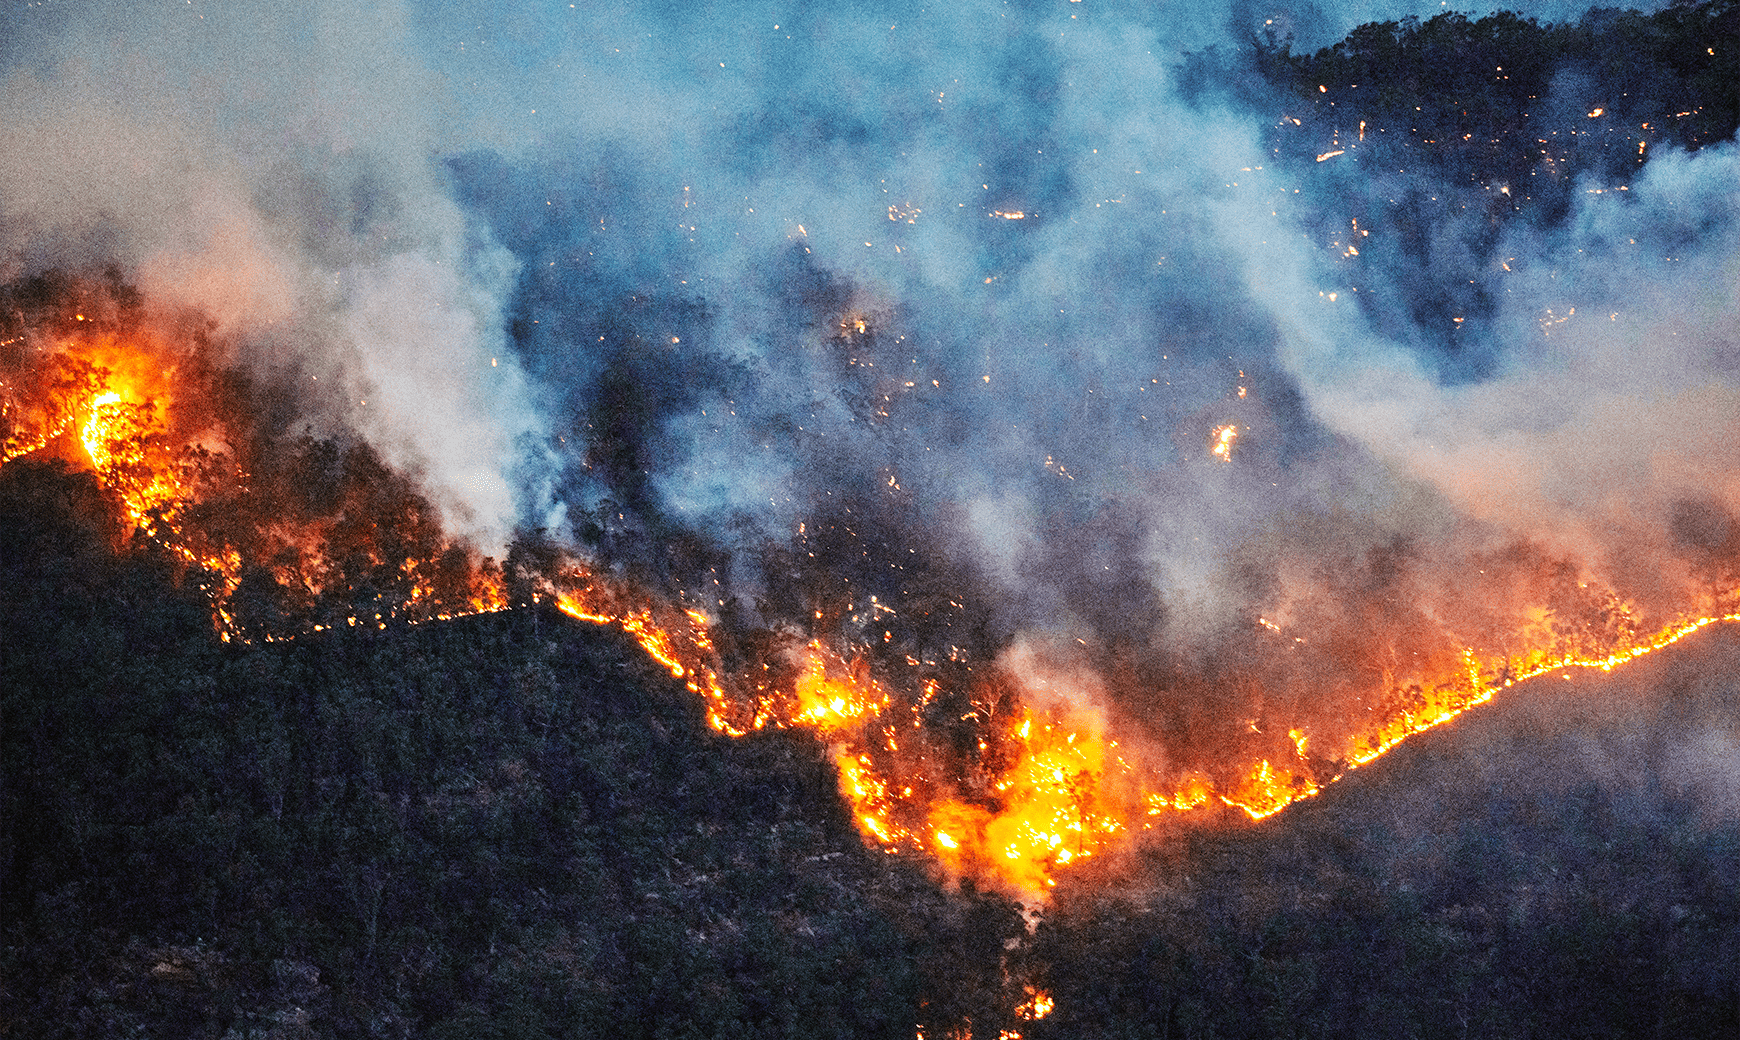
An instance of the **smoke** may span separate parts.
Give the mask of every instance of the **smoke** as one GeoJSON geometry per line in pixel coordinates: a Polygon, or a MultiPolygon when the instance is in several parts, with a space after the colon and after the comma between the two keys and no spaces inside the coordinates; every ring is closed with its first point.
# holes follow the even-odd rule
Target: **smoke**
{"type": "MultiPolygon", "coordinates": [[[[1325,162],[1282,151],[1276,119],[1296,98],[1252,108],[1179,91],[1183,54],[1265,33],[1327,31],[1437,8],[983,2],[946,5],[445,5],[299,8],[87,6],[89,17],[20,13],[3,91],[11,125],[0,153],[0,255],[11,270],[119,263],[154,297],[205,310],[244,360],[339,384],[328,419],[357,430],[400,466],[421,470],[451,520],[499,546],[517,522],[659,581],[744,624],[860,640],[915,659],[1001,660],[1052,699],[1064,687],[1171,755],[1360,713],[1386,687],[1455,662],[1468,644],[1503,652],[1526,624],[1565,646],[1600,635],[1606,591],[1662,615],[1708,593],[1735,540],[1736,154],[1732,143],[1655,157],[1629,182],[1580,181],[1552,216],[1498,220],[1509,185],[1452,182],[1370,145],[1325,162]]],[[[1589,80],[1565,75],[1540,108],[1587,122],[1589,80]]]]}
{"type": "Polygon", "coordinates": [[[1338,304],[1297,308],[1298,292],[1274,301],[1280,321],[1288,323],[1287,362],[1318,418],[1374,455],[1436,489],[1458,513],[1483,527],[1589,564],[1595,574],[1643,601],[1660,605],[1687,594],[1691,585],[1673,518],[1694,507],[1724,512],[1734,505],[1735,350],[1740,341],[1734,184],[1740,155],[1728,144],[1657,158],[1624,190],[1589,180],[1567,221],[1546,232],[1514,225],[1497,248],[1501,270],[1487,273],[1494,305],[1486,330],[1490,370],[1477,379],[1449,381],[1424,372],[1417,355],[1330,314],[1338,304]]]}
{"type": "Polygon", "coordinates": [[[451,144],[440,124],[444,84],[409,36],[409,13],[390,5],[308,7],[74,4],[9,12],[10,61],[0,94],[9,114],[6,145],[0,149],[0,258],[11,278],[46,268],[119,267],[159,308],[203,311],[245,364],[269,371],[300,369],[311,384],[325,379],[330,414],[309,420],[360,432],[401,467],[423,472],[453,526],[500,546],[519,515],[510,480],[520,438],[541,432],[540,420],[502,332],[502,309],[517,263],[452,197],[439,157],[451,144]]]}

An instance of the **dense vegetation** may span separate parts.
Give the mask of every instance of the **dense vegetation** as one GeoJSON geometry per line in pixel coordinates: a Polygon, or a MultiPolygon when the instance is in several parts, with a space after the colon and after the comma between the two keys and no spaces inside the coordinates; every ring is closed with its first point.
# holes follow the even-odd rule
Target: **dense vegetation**
{"type": "Polygon", "coordinates": [[[1740,1031],[1740,802],[1732,796],[1740,765],[1740,634],[1730,628],[1612,676],[1544,677],[1445,728],[1425,734],[1263,827],[1196,832],[1153,843],[1097,886],[1075,885],[1038,929],[1025,971],[1057,995],[1057,1012],[1027,1037],[1732,1037],[1740,1031]]]}
{"type": "Polygon", "coordinates": [[[1031,935],[1009,899],[943,884],[911,860],[865,849],[847,818],[822,748],[790,731],[730,741],[705,728],[697,700],[622,638],[536,607],[416,626],[346,629],[283,643],[227,645],[215,637],[195,582],[124,540],[110,501],[89,475],[20,460],[0,470],[0,689],[4,689],[0,1036],[217,1037],[897,1036],[1020,1033],[1027,1037],[1731,1036],[1740,1026],[1740,829],[1731,792],[1740,647],[1730,634],[1596,690],[1581,682],[1528,693],[1420,740],[1261,827],[1234,813],[1212,825],[1156,838],[1120,861],[1065,876],[1055,904],[1031,935]],[[1050,992],[1057,1009],[1041,1021],[1019,1020],[1028,985],[1050,992]]]}
{"type": "Polygon", "coordinates": [[[1022,932],[1016,906],[996,896],[946,895],[909,862],[865,849],[847,817],[822,748],[786,731],[733,742],[706,729],[697,700],[627,640],[545,609],[527,609],[418,626],[348,629],[287,642],[229,646],[217,640],[196,584],[163,561],[124,546],[112,504],[89,475],[21,460],[0,469],[0,603],[5,773],[0,865],[5,870],[0,1036],[912,1036],[915,1022],[992,1021],[1012,1008],[999,967],[1005,939],[1022,932]]]}
{"type": "Polygon", "coordinates": [[[1520,186],[1534,176],[1544,154],[1564,177],[1588,172],[1621,178],[1640,164],[1636,141],[1691,150],[1731,139],[1740,123],[1740,51],[1731,44],[1740,34],[1740,5],[1733,0],[1668,5],[1655,13],[1595,8],[1574,23],[1545,23],[1504,10],[1476,19],[1449,10],[1423,22],[1414,17],[1362,25],[1328,48],[1294,54],[1291,40],[1270,29],[1233,54],[1213,49],[1189,55],[1177,71],[1186,96],[1286,113],[1285,124],[1304,132],[1276,139],[1299,143],[1290,158],[1307,158],[1320,140],[1354,140],[1363,121],[1369,143],[1382,134],[1392,153],[1445,174],[1444,180],[1508,180],[1520,186]]]}

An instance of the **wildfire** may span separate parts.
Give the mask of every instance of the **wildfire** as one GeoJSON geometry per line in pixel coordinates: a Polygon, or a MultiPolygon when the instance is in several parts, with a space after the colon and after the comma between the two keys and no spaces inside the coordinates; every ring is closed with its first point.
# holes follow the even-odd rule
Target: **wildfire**
{"type": "Polygon", "coordinates": [[[78,313],[73,331],[57,344],[28,343],[42,358],[22,379],[5,383],[5,462],[39,452],[91,470],[120,501],[127,519],[146,537],[167,548],[174,557],[216,578],[209,590],[219,602],[214,618],[227,639],[232,628],[220,601],[235,589],[242,559],[230,546],[197,543],[183,535],[183,507],[192,497],[207,455],[201,449],[175,444],[174,383],[180,364],[175,352],[144,330],[119,331],[78,313]]]}
{"type": "Polygon", "coordinates": [[[94,465],[101,471],[113,461],[112,445],[116,443],[115,430],[117,415],[112,407],[122,399],[119,392],[111,390],[97,394],[90,402],[91,416],[81,432],[81,440],[94,465]]]}
{"type": "MultiPolygon", "coordinates": [[[[186,498],[188,490],[164,459],[160,445],[153,443],[162,437],[163,427],[158,418],[154,400],[130,401],[120,389],[106,389],[92,397],[86,409],[87,417],[79,430],[79,440],[96,472],[122,495],[130,517],[136,524],[146,522],[147,514],[157,507],[170,505],[186,498]]],[[[223,570],[224,564],[213,568],[223,570]]]]}
{"type": "Polygon", "coordinates": [[[563,576],[567,588],[552,595],[556,607],[576,619],[596,624],[617,626],[636,640],[643,650],[706,702],[708,724],[717,731],[738,737],[765,726],[767,718],[755,710],[746,719],[735,709],[719,675],[707,617],[698,611],[666,611],[671,616],[660,618],[658,608],[650,606],[623,608],[615,604],[628,591],[611,588],[582,569],[575,569],[563,576]]]}
{"type": "Polygon", "coordinates": [[[915,841],[914,836],[894,820],[895,799],[890,795],[887,783],[875,773],[867,754],[853,755],[843,750],[834,757],[840,776],[840,788],[854,807],[854,818],[863,832],[879,841],[892,852],[897,844],[915,841]]]}
{"type": "Polygon", "coordinates": [[[889,700],[888,695],[878,690],[874,683],[850,673],[831,679],[828,673],[829,656],[819,642],[812,642],[805,657],[804,668],[797,680],[796,693],[799,709],[794,719],[795,723],[811,726],[823,732],[834,731],[861,720],[878,715],[889,700]]]}
{"type": "Polygon", "coordinates": [[[1047,992],[1036,990],[1031,986],[1024,989],[1029,998],[1015,1009],[1017,1017],[1029,1021],[1043,1019],[1053,1010],[1054,1002],[1047,992]]]}
{"type": "MultiPolygon", "coordinates": [[[[1573,649],[1556,648],[1551,632],[1523,633],[1537,648],[1501,657],[1470,648],[1440,657],[1440,671],[1382,703],[1369,723],[1346,728],[1296,725],[1239,759],[1161,775],[1127,762],[1100,718],[1083,710],[986,697],[948,686],[987,681],[981,672],[875,654],[875,646],[794,631],[749,668],[724,665],[708,614],[595,571],[569,554],[531,576],[532,594],[582,621],[619,628],[700,699],[713,729],[739,738],[768,727],[806,728],[827,744],[854,819],[867,840],[890,852],[924,852],[947,869],[1040,901],[1062,872],[1127,842],[1135,822],[1151,828],[1171,819],[1214,819],[1229,806],[1258,821],[1321,792],[1343,772],[1369,764],[1409,737],[1455,718],[1522,680],[1575,667],[1610,670],[1740,614],[1709,611],[1638,638],[1630,621],[1573,649]]],[[[511,602],[503,570],[447,542],[413,490],[371,455],[307,442],[267,443],[249,431],[240,405],[219,406],[216,386],[191,359],[145,333],[82,322],[58,339],[45,336],[27,377],[0,384],[5,416],[3,463],[39,452],[89,467],[116,496],[141,536],[158,543],[199,576],[224,637],[271,638],[334,627],[372,627],[506,608],[511,602]],[[301,628],[274,631],[240,609],[235,594],[248,568],[269,576],[301,628]],[[325,506],[294,495],[292,473],[307,471],[331,485],[325,506]]],[[[1228,463],[1241,429],[1229,423],[1212,430],[1210,457],[1228,463]]],[[[1255,627],[1265,639],[1283,636],[1283,624],[1262,616],[1255,627]]],[[[870,617],[894,616],[891,608],[872,599],[870,617]]],[[[1033,1019],[1050,1005],[1034,993],[1033,1019]]]]}
{"type": "MultiPolygon", "coordinates": [[[[0,371],[1,465],[34,456],[92,472],[117,501],[135,539],[158,545],[211,600],[214,624],[223,638],[276,638],[292,633],[273,629],[300,615],[296,630],[385,625],[389,619],[423,620],[506,606],[499,573],[443,539],[425,501],[369,451],[260,435],[253,417],[260,412],[246,383],[212,368],[203,339],[162,329],[139,313],[77,314],[73,320],[19,310],[11,316],[22,323],[10,371],[0,371]],[[234,597],[250,565],[276,585],[276,593],[242,610],[234,597]],[[314,480],[288,480],[299,469],[314,480]]],[[[104,290],[69,280],[56,288],[68,294],[100,295],[104,290]]]]}
{"type": "Polygon", "coordinates": [[[1029,715],[1011,733],[1020,750],[1018,760],[991,783],[994,797],[986,802],[944,797],[933,804],[929,816],[930,832],[937,837],[933,852],[953,868],[997,877],[1017,890],[1037,898],[1055,884],[1052,869],[1090,858],[1123,829],[1121,808],[1102,791],[1106,768],[1104,740],[1090,729],[1040,721],[1029,715]]]}
{"type": "MultiPolygon", "coordinates": [[[[814,638],[759,665],[768,678],[751,680],[723,665],[707,614],[595,572],[566,555],[560,565],[537,573],[532,599],[546,599],[577,620],[619,628],[701,700],[711,728],[737,738],[768,727],[807,728],[827,743],[842,794],[863,837],[888,853],[924,853],[945,869],[1041,903],[1064,870],[1116,849],[1140,820],[1146,829],[1170,820],[1219,820],[1229,807],[1258,822],[1321,792],[1344,772],[1369,764],[1410,737],[1456,718],[1522,680],[1574,668],[1614,669],[1740,613],[1713,613],[1674,622],[1644,640],[1617,636],[1599,650],[1530,650],[1519,657],[1483,658],[1471,647],[1436,680],[1423,680],[1363,728],[1312,735],[1299,725],[1250,760],[1164,778],[1126,762],[1096,716],[1075,709],[980,705],[960,717],[978,745],[961,754],[959,732],[935,732],[928,711],[947,700],[934,673],[891,674],[877,666],[869,648],[814,638]]],[[[253,448],[240,421],[214,412],[195,421],[178,410],[213,393],[166,361],[163,345],[88,332],[49,349],[31,384],[0,383],[5,439],[0,464],[41,451],[88,465],[117,496],[139,532],[209,579],[215,624],[225,639],[276,636],[238,613],[234,600],[246,565],[265,568],[284,595],[301,603],[307,629],[370,627],[507,608],[511,599],[502,570],[451,545],[420,517],[427,506],[370,455],[322,456],[325,474],[344,473],[336,513],[266,496],[276,485],[264,473],[319,461],[316,446],[253,448]],[[257,530],[211,522],[227,509],[252,512],[257,530]],[[329,598],[340,604],[341,614],[320,613],[329,598]],[[382,541],[381,527],[394,528],[398,541],[382,541]]],[[[1031,1023],[1053,1012],[1051,996],[1028,985],[1014,1018],[1031,1023]]],[[[1215,426],[1208,446],[1213,460],[1230,463],[1241,427],[1215,426]]],[[[867,335],[868,319],[853,313],[840,321],[842,335],[867,335]]],[[[1258,627],[1280,637],[1283,624],[1260,616],[1258,627]]],[[[895,613],[871,597],[870,617],[895,613]]],[[[1048,456],[1046,469],[1073,476],[1048,456]]]]}

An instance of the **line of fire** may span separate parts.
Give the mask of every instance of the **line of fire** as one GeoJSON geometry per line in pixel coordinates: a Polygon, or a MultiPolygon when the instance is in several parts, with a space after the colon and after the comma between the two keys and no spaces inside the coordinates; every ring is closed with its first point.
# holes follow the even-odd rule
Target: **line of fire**
{"type": "MultiPolygon", "coordinates": [[[[138,551],[158,552],[207,593],[216,630],[227,640],[278,640],[328,628],[385,628],[546,601],[579,620],[621,629],[695,693],[715,730],[738,736],[773,726],[809,730],[830,749],[846,799],[866,840],[890,853],[926,855],[945,870],[1041,904],[1061,875],[1156,828],[1264,819],[1318,792],[1412,736],[1475,708],[1525,679],[1578,669],[1611,670],[1713,624],[1739,619],[1732,590],[1718,588],[1653,626],[1609,591],[1526,553],[1514,554],[1506,581],[1524,581],[1549,565],[1579,599],[1580,616],[1560,602],[1532,601],[1515,627],[1476,643],[1422,630],[1417,646],[1380,646],[1393,632],[1318,631],[1261,617],[1252,620],[1245,650],[1296,679],[1354,659],[1374,660],[1351,717],[1267,715],[1236,720],[1241,739],[1167,748],[1167,767],[1124,719],[1080,696],[1032,697],[985,648],[940,655],[893,638],[892,620],[922,604],[847,601],[773,628],[738,631],[700,598],[655,588],[550,543],[516,545],[500,563],[445,535],[435,511],[414,485],[359,441],[320,437],[283,416],[275,387],[218,363],[219,351],[197,324],[164,322],[101,282],[62,277],[14,292],[16,318],[3,335],[4,465],[58,465],[94,472],[132,525],[116,537],[138,551]]],[[[1215,465],[1238,465],[1236,425],[1209,430],[1203,450],[1215,465]]],[[[1266,673],[1249,669],[1213,681],[1260,685],[1266,673]]]]}

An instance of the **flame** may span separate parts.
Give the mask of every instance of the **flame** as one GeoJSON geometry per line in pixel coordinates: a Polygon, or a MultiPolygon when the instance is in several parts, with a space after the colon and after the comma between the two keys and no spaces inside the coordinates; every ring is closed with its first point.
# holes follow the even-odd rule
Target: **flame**
{"type": "Polygon", "coordinates": [[[627,590],[613,589],[583,569],[573,569],[562,578],[571,587],[552,596],[556,607],[574,618],[595,624],[616,626],[635,639],[643,650],[705,701],[708,724],[717,731],[737,737],[763,727],[769,719],[758,710],[752,710],[745,720],[727,693],[719,669],[706,614],[693,610],[661,612],[654,606],[620,607],[613,601],[628,595],[627,590]]]}
{"type": "MultiPolygon", "coordinates": [[[[721,679],[703,613],[610,608],[594,577],[587,576],[590,599],[570,592],[557,599],[563,610],[585,621],[618,626],[708,703],[708,719],[716,730],[739,736],[768,725],[807,727],[833,742],[840,789],[863,836],[888,852],[923,851],[952,871],[993,881],[1031,901],[1043,901],[1061,870],[1085,862],[1128,837],[1130,818],[1184,818],[1218,805],[1238,809],[1253,821],[1262,821],[1298,801],[1317,796],[1338,776],[1317,776],[1308,753],[1315,740],[1300,726],[1287,730],[1292,759],[1258,758],[1224,784],[1193,772],[1166,786],[1147,781],[1117,755],[1091,718],[1036,712],[1029,708],[986,732],[981,751],[994,742],[1011,752],[1006,766],[988,771],[980,793],[959,792],[926,772],[922,726],[915,715],[913,749],[903,750],[890,714],[895,698],[866,670],[813,639],[798,656],[800,666],[784,710],[762,706],[746,716],[738,692],[721,679]]],[[[1499,690],[1528,678],[1576,668],[1611,670],[1720,622],[1740,621],[1740,613],[1706,615],[1669,625],[1652,637],[1596,654],[1534,652],[1520,660],[1481,660],[1471,648],[1462,652],[1457,672],[1423,687],[1417,698],[1342,741],[1344,770],[1360,769],[1408,739],[1490,701],[1499,690]]],[[[937,691],[927,682],[926,700],[937,691]]]]}
{"type": "Polygon", "coordinates": [[[116,404],[122,399],[118,391],[108,390],[96,395],[90,402],[91,416],[81,432],[81,440],[93,464],[100,470],[110,463],[114,453],[110,450],[114,437],[117,416],[114,409],[107,407],[116,404]]]}
{"type": "Polygon", "coordinates": [[[1015,1009],[1017,1017],[1027,1021],[1034,1021],[1045,1018],[1054,1009],[1054,1001],[1047,992],[1029,986],[1024,989],[1029,998],[1015,1009]]]}
{"type": "Polygon", "coordinates": [[[854,755],[843,750],[836,754],[835,763],[839,773],[841,790],[853,807],[854,819],[865,834],[879,841],[892,852],[897,843],[913,841],[914,836],[893,820],[895,801],[889,794],[887,782],[877,775],[867,754],[854,755]]]}
{"type": "MultiPolygon", "coordinates": [[[[395,618],[411,621],[505,607],[499,572],[443,538],[425,500],[366,449],[315,457],[313,440],[258,435],[251,385],[215,368],[209,344],[171,320],[166,333],[142,312],[106,317],[68,310],[62,317],[30,315],[17,338],[25,364],[0,382],[5,439],[0,465],[37,453],[92,472],[118,501],[133,536],[161,548],[210,599],[214,626],[225,640],[248,637],[234,597],[249,566],[273,581],[302,629],[380,626],[395,618]],[[326,483],[334,502],[313,505],[305,492],[285,487],[284,467],[323,466],[338,479],[326,483]],[[278,467],[273,479],[255,479],[251,467],[278,467]],[[340,616],[308,617],[321,605],[340,616]]],[[[69,295],[104,292],[70,279],[61,289],[69,295]]],[[[259,629],[253,635],[270,639],[289,634],[259,629]]]]}
{"type": "Polygon", "coordinates": [[[157,417],[157,406],[153,400],[133,401],[111,381],[104,382],[109,387],[94,395],[85,408],[88,417],[79,429],[79,439],[91,463],[104,482],[119,491],[135,524],[144,523],[151,509],[182,500],[188,493],[153,442],[164,430],[157,417]]]}
{"type": "MultiPolygon", "coordinates": [[[[104,484],[119,496],[128,519],[148,537],[169,549],[178,559],[218,576],[213,598],[220,600],[235,589],[241,564],[239,554],[223,546],[195,546],[182,530],[182,504],[192,497],[190,466],[170,435],[175,363],[162,346],[142,334],[135,340],[94,330],[62,346],[54,362],[73,377],[64,377],[42,388],[46,400],[38,403],[44,412],[64,416],[31,445],[16,445],[33,451],[45,448],[63,433],[74,433],[85,459],[104,484]]],[[[227,639],[232,633],[220,604],[214,619],[227,639]]],[[[8,459],[28,452],[21,450],[8,453],[8,459]]]]}
{"type": "Polygon", "coordinates": [[[799,709],[793,721],[826,732],[837,730],[858,721],[878,715],[889,700],[888,695],[876,688],[875,684],[850,673],[831,679],[828,673],[829,656],[819,642],[812,642],[805,657],[804,668],[797,681],[796,692],[799,709]]]}
{"type": "Polygon", "coordinates": [[[990,796],[979,800],[945,796],[931,804],[927,829],[937,840],[930,850],[950,868],[990,877],[1034,900],[1054,886],[1053,869],[1090,859],[1124,829],[1122,806],[1106,793],[1106,742],[1090,724],[1040,719],[1026,713],[1008,735],[1020,751],[1013,764],[992,778],[990,796]]]}
{"type": "Polygon", "coordinates": [[[1239,428],[1235,425],[1230,424],[1216,427],[1211,438],[1211,454],[1217,461],[1226,462],[1231,461],[1233,446],[1239,435],[1239,428]]]}
{"type": "MultiPolygon", "coordinates": [[[[907,674],[879,664],[872,647],[817,636],[758,663],[758,673],[726,670],[707,615],[566,558],[539,576],[534,594],[581,621],[618,628],[700,699],[711,728],[736,737],[770,727],[807,728],[827,744],[854,820],[867,841],[891,853],[925,853],[950,872],[971,875],[1032,900],[1043,900],[1061,873],[1127,842],[1136,821],[1153,828],[1167,820],[1221,819],[1230,807],[1257,821],[1322,792],[1341,774],[1367,765],[1412,736],[1456,718],[1524,679],[1574,669],[1612,670],[1740,614],[1709,609],[1639,637],[1623,603],[1613,607],[1622,622],[1568,650],[1544,613],[1515,632],[1524,649],[1500,657],[1471,648],[1439,657],[1439,670],[1377,705],[1371,722],[1340,729],[1315,720],[1285,720],[1270,740],[1253,721],[1259,748],[1239,758],[1166,776],[1132,767],[1089,712],[978,700],[956,723],[936,712],[951,699],[947,684],[984,681],[905,657],[907,674]],[[963,732],[977,745],[960,747],[963,732]]],[[[225,637],[247,636],[231,605],[245,564],[266,568],[272,579],[310,604],[346,581],[333,544],[353,544],[369,566],[403,584],[401,596],[312,621],[308,628],[383,627],[392,619],[416,620],[503,609],[511,602],[501,570],[461,554],[450,568],[438,558],[449,544],[432,533],[398,556],[345,526],[382,520],[365,494],[335,514],[253,516],[260,530],[238,542],[199,511],[206,499],[264,509],[274,501],[243,465],[246,432],[206,400],[215,393],[187,356],[143,333],[123,335],[97,322],[83,322],[43,353],[27,380],[0,386],[6,421],[3,463],[41,450],[88,465],[117,496],[139,532],[209,579],[215,624],[225,637]]],[[[1230,423],[1212,430],[1210,457],[1229,462],[1241,428],[1230,423]]],[[[1283,637],[1283,623],[1262,616],[1254,627],[1265,638],[1283,637]]],[[[358,478],[364,491],[392,476],[380,466],[358,478]]],[[[869,322],[853,313],[841,323],[844,332],[866,332],[869,322]]],[[[1026,1006],[1042,1018],[1050,1000],[1035,992],[1026,1006]]],[[[867,616],[893,615],[892,608],[872,600],[867,616]]]]}

